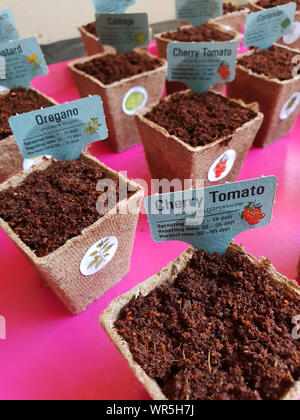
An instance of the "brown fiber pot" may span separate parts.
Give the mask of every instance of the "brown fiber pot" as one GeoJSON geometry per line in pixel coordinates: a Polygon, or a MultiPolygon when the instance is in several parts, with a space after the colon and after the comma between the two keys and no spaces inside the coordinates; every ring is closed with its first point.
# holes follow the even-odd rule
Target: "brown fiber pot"
{"type": "MultiPolygon", "coordinates": [[[[100,42],[98,37],[86,30],[86,25],[84,25],[79,27],[78,28],[88,56],[96,55],[105,51],[105,46],[103,46],[100,42]]],[[[152,39],[152,35],[153,33],[152,28],[149,28],[150,41],[152,39]]],[[[149,47],[145,46],[147,47],[140,47],[143,49],[147,51],[149,47]]]]}
{"type": "MultiPolygon", "coordinates": [[[[0,219],[0,226],[8,235],[22,252],[50,288],[58,297],[72,314],[77,314],[83,311],[92,303],[118,282],[129,272],[131,257],[141,202],[145,192],[140,186],[105,166],[87,153],[83,153],[81,158],[90,165],[101,167],[110,178],[119,180],[126,183],[131,190],[136,192],[128,199],[122,201],[116,206],[117,211],[110,211],[95,223],[82,231],[80,235],[68,241],[61,247],[47,256],[40,258],[22,241],[6,222],[0,219]],[[88,250],[96,243],[106,237],[116,237],[119,243],[117,251],[113,259],[99,272],[90,276],[84,276],[80,270],[81,263],[88,250]],[[131,211],[124,212],[128,204],[131,211]]],[[[52,163],[48,159],[30,170],[19,174],[11,178],[0,186],[0,191],[13,187],[19,186],[30,173],[39,170],[44,170],[52,163]]]]}
{"type": "MultiPolygon", "coordinates": [[[[166,179],[170,181],[175,179],[179,179],[183,186],[184,180],[191,179],[193,182],[193,188],[197,187],[197,180],[204,180],[205,186],[212,186],[229,182],[234,182],[239,174],[245,158],[248,152],[251,147],[256,134],[261,125],[264,116],[259,112],[254,119],[237,129],[233,135],[225,138],[221,138],[206,146],[192,147],[181,140],[177,137],[169,134],[166,129],[145,118],[145,115],[152,110],[155,105],[139,112],[136,117],[149,168],[153,179],[166,179]],[[236,151],[236,158],[232,168],[228,175],[220,181],[210,182],[208,176],[211,169],[218,158],[231,150],[236,151]]],[[[239,101],[235,101],[241,105],[257,112],[257,104],[246,105],[239,101]]],[[[168,101],[171,95],[164,100],[168,101]]],[[[213,92],[217,95],[221,94],[213,92]]]]}
{"type": "MultiPolygon", "coordinates": [[[[235,80],[227,85],[227,95],[231,98],[240,99],[247,103],[258,102],[261,111],[264,115],[264,121],[254,141],[254,146],[259,147],[265,147],[286,135],[294,125],[300,111],[300,102],[295,110],[286,119],[281,119],[281,114],[284,108],[288,103],[290,98],[292,100],[294,94],[300,93],[300,76],[286,81],[281,81],[278,79],[271,79],[263,75],[256,74],[250,70],[240,65],[237,65],[236,72],[236,76],[235,80]]],[[[254,49],[243,55],[255,54],[254,49]]],[[[283,49],[288,47],[280,46],[283,49]]]]}
{"type": "MultiPolygon", "coordinates": [[[[86,97],[89,95],[99,95],[102,99],[109,132],[109,137],[105,142],[110,148],[116,152],[121,152],[130,148],[140,143],[141,141],[134,119],[134,115],[127,115],[124,110],[123,102],[131,89],[140,88],[147,92],[148,98],[146,105],[152,104],[160,99],[163,93],[167,69],[167,65],[165,60],[161,60],[161,67],[114,83],[109,85],[104,84],[96,78],[76,69],[75,64],[82,63],[91,61],[95,58],[103,56],[109,52],[100,54],[70,63],[69,68],[80,95],[82,97],[86,97]]],[[[143,51],[139,50],[140,54],[149,54],[143,51]]]]}
{"type": "MultiPolygon", "coordinates": [[[[5,181],[12,176],[15,175],[23,170],[23,162],[24,160],[21,154],[14,136],[10,134],[10,136],[0,141],[0,183],[5,181]]],[[[46,99],[54,105],[59,104],[51,98],[31,87],[30,89],[46,99]]],[[[9,90],[0,93],[2,95],[8,94],[9,90]]]]}
{"type": "MultiPolygon", "coordinates": [[[[114,325],[118,318],[121,310],[133,299],[140,295],[145,296],[149,295],[153,290],[159,286],[168,286],[173,284],[178,274],[185,269],[193,254],[194,248],[190,248],[155,275],[137,286],[127,293],[115,299],[101,315],[100,322],[102,327],[119,352],[125,359],[137,378],[154,400],[168,400],[159,385],[155,380],[149,377],[141,366],[136,362],[128,344],[117,332],[114,325]]],[[[268,272],[272,277],[274,285],[283,287],[287,296],[294,292],[300,296],[300,289],[296,282],[288,279],[277,272],[269,260],[262,258],[258,261],[251,255],[245,252],[242,247],[232,242],[226,253],[233,256],[246,255],[253,264],[268,272]]],[[[285,395],[280,399],[285,400],[298,400],[300,395],[300,381],[297,381],[291,389],[287,389],[285,395]]]]}
{"type": "MultiPolygon", "coordinates": [[[[167,49],[170,42],[177,42],[162,37],[163,33],[159,33],[161,34],[155,35],[159,58],[167,59],[167,49]]],[[[166,83],[167,95],[170,95],[178,91],[186,90],[188,87],[183,83],[175,81],[167,81],[166,83]]],[[[224,33],[224,32],[232,34],[233,37],[232,42],[236,42],[240,43],[242,36],[238,33],[234,31],[230,31],[226,30],[223,26],[214,22],[210,21],[209,23],[213,26],[219,31],[224,33]]],[[[226,87],[226,83],[219,83],[214,86],[214,90],[220,93],[222,93],[226,87]]],[[[190,27],[192,25],[184,25],[190,27]]],[[[177,32],[175,30],[169,32],[177,32]]]]}
{"type": "MultiPolygon", "coordinates": [[[[288,43],[284,42],[283,38],[277,41],[277,43],[294,49],[300,50],[300,36],[295,42],[287,44],[288,43]]],[[[256,4],[255,0],[254,2],[249,2],[248,4],[248,8],[249,8],[251,12],[257,12],[265,9],[256,4]]],[[[295,18],[295,22],[300,22],[300,11],[297,11],[296,9],[295,18]]]]}
{"type": "Polygon", "coordinates": [[[243,10],[225,14],[219,17],[210,20],[209,22],[214,22],[222,25],[227,28],[226,29],[235,31],[239,33],[241,33],[245,24],[247,15],[250,13],[249,9],[245,8],[243,10]]]}

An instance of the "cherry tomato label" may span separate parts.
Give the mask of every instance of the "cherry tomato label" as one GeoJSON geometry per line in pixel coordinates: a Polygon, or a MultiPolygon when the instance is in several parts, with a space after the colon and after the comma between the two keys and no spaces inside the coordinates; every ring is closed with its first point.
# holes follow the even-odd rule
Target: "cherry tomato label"
{"type": "Polygon", "coordinates": [[[145,199],[145,205],[150,225],[152,235],[154,242],[179,241],[185,242],[199,249],[204,249],[211,253],[216,252],[223,256],[231,241],[239,234],[247,230],[267,226],[271,223],[278,178],[271,176],[204,188],[151,196],[145,199]]]}
{"type": "Polygon", "coordinates": [[[191,42],[186,43],[178,42],[169,44],[167,52],[168,64],[168,71],[167,80],[174,81],[182,82],[189,86],[195,93],[203,93],[207,91],[216,84],[222,82],[232,82],[235,78],[235,74],[238,46],[237,42],[231,41],[229,42],[205,42],[201,43],[191,42]]]}

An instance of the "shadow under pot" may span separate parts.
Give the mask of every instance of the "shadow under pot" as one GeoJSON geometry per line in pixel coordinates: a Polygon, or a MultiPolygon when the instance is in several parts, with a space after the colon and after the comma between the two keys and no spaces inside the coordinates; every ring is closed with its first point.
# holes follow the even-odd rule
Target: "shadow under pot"
{"type": "Polygon", "coordinates": [[[86,59],[76,61],[69,64],[70,71],[81,97],[86,97],[90,95],[99,95],[102,99],[109,133],[109,137],[105,142],[110,148],[116,152],[121,152],[139,144],[141,140],[134,119],[135,113],[146,106],[159,100],[163,93],[167,69],[166,61],[153,56],[140,50],[127,53],[107,53],[96,55],[86,59]]]}
{"type": "MultiPolygon", "coordinates": [[[[105,46],[103,46],[100,42],[97,32],[96,22],[92,22],[85,25],[78,27],[83,42],[88,56],[96,55],[105,51],[105,46]]],[[[150,41],[152,37],[153,32],[151,27],[150,26],[149,31],[150,41]]],[[[148,51],[148,46],[141,46],[143,47],[138,47],[146,51],[148,51]]]]}
{"type": "Polygon", "coordinates": [[[231,100],[214,91],[209,91],[201,95],[187,91],[173,94],[155,105],[139,112],[136,117],[145,151],[148,164],[153,179],[180,180],[182,186],[186,180],[192,180],[193,187],[197,189],[198,180],[204,180],[205,187],[235,181],[240,171],[244,161],[263,119],[263,115],[257,111],[257,104],[246,105],[240,101],[231,100]]]}
{"type": "MultiPolygon", "coordinates": [[[[223,27],[215,23],[207,23],[198,27],[193,27],[189,25],[181,27],[176,30],[159,34],[155,36],[159,57],[166,59],[167,57],[167,48],[170,43],[179,42],[218,42],[231,41],[240,43],[242,38],[241,35],[234,31],[228,31],[223,27]]],[[[184,83],[171,81],[166,81],[167,94],[169,95],[178,91],[185,90],[188,88],[184,83]]],[[[226,83],[219,83],[214,86],[214,90],[221,93],[225,90],[226,83]]]]}
{"type": "Polygon", "coordinates": [[[153,400],[296,400],[300,398],[299,357],[299,345],[290,332],[293,328],[293,318],[298,316],[300,309],[300,288],[296,282],[288,279],[277,272],[269,260],[262,258],[258,261],[233,242],[223,258],[190,248],[155,275],[112,302],[100,318],[101,325],[153,400]],[[269,328],[261,328],[261,322],[269,328]],[[273,351],[269,352],[271,342],[273,351]]]}
{"type": "Polygon", "coordinates": [[[22,171],[30,162],[24,161],[19,149],[16,141],[9,124],[9,118],[17,114],[20,114],[37,110],[41,108],[45,108],[57,105],[57,102],[38,91],[33,88],[28,89],[21,87],[10,90],[7,90],[0,93],[0,184],[12,176],[22,171]]]}
{"type": "Polygon", "coordinates": [[[78,161],[58,162],[53,159],[45,160],[30,170],[14,176],[0,186],[0,226],[19,248],[45,282],[73,315],[83,311],[92,303],[118,282],[129,272],[132,251],[141,202],[144,195],[143,189],[136,184],[108,168],[85,152],[78,161]]]}
{"type": "MultiPolygon", "coordinates": [[[[279,44],[290,47],[290,48],[300,50],[300,4],[299,0],[296,0],[296,8],[295,19],[293,23],[292,29],[292,33],[284,36],[276,42],[279,44]]],[[[252,12],[257,12],[274,7],[289,3],[289,0],[262,0],[255,2],[249,2],[248,7],[252,12]]]]}
{"type": "Polygon", "coordinates": [[[259,147],[265,147],[286,135],[292,128],[300,112],[300,73],[292,77],[297,64],[293,63],[293,58],[298,55],[298,51],[282,46],[276,45],[266,50],[253,50],[239,56],[236,71],[236,76],[235,80],[227,85],[227,95],[232,98],[240,99],[247,103],[255,101],[258,103],[261,111],[264,115],[264,122],[254,141],[254,146],[259,147]]]}

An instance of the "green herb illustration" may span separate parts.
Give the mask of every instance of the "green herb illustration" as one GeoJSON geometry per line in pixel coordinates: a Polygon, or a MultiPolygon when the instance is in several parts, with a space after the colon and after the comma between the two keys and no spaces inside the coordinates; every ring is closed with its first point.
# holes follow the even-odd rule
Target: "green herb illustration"
{"type": "Polygon", "coordinates": [[[128,111],[132,111],[139,108],[143,103],[145,98],[145,96],[140,92],[133,92],[128,98],[126,102],[125,107],[128,111]]]}
{"type": "Polygon", "coordinates": [[[101,241],[97,246],[97,250],[93,252],[90,256],[94,258],[92,262],[89,264],[88,269],[90,269],[95,266],[95,269],[98,269],[102,263],[106,261],[106,260],[110,255],[110,253],[115,244],[114,243],[110,243],[110,239],[109,238],[104,241],[101,241]]]}
{"type": "Polygon", "coordinates": [[[36,70],[40,69],[40,61],[37,55],[35,54],[30,55],[27,59],[27,62],[32,66],[32,70],[34,71],[38,71],[36,70]]]}
{"type": "Polygon", "coordinates": [[[101,126],[101,124],[99,122],[98,118],[91,118],[91,120],[86,123],[85,131],[86,131],[91,135],[92,135],[98,131],[101,126]]]}
{"type": "Polygon", "coordinates": [[[297,99],[296,97],[293,97],[287,106],[287,110],[291,109],[295,103],[297,99]]]}
{"type": "Polygon", "coordinates": [[[282,31],[283,31],[287,29],[291,24],[292,23],[290,19],[288,17],[281,23],[282,31]]]}

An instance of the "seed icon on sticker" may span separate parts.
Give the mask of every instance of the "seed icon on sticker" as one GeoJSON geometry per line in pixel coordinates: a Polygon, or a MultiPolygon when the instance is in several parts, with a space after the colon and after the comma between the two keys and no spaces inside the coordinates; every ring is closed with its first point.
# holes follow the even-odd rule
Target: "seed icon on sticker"
{"type": "Polygon", "coordinates": [[[146,90],[142,87],[136,87],[131,89],[126,93],[126,94],[123,100],[123,105],[122,103],[123,110],[126,115],[132,116],[139,110],[145,107],[148,101],[148,94],[146,90]]]}
{"type": "Polygon", "coordinates": [[[94,275],[105,267],[114,257],[117,251],[119,245],[117,237],[105,237],[93,245],[87,252],[83,258],[80,265],[80,270],[83,275],[86,276],[94,275]]]}
{"type": "Polygon", "coordinates": [[[294,94],[293,94],[285,104],[282,109],[281,113],[280,114],[280,119],[283,120],[287,119],[297,108],[300,103],[300,93],[298,92],[294,94]]]}
{"type": "Polygon", "coordinates": [[[229,150],[224,153],[214,162],[209,171],[208,176],[208,180],[211,182],[217,182],[223,179],[227,176],[228,176],[232,169],[234,165],[236,160],[237,154],[234,150],[229,150]]]}

